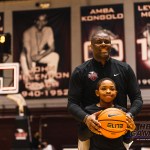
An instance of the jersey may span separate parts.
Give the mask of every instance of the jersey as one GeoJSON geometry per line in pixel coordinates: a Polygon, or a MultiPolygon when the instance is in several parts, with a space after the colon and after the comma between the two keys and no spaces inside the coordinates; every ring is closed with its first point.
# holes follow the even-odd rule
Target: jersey
{"type": "Polygon", "coordinates": [[[96,96],[95,91],[97,88],[97,82],[101,79],[107,77],[113,79],[116,84],[117,89],[118,93],[117,96],[114,101],[114,104],[118,104],[119,106],[127,108],[127,95],[129,98],[132,106],[129,111],[130,112],[135,116],[141,111],[143,100],[142,102],[141,92],[134,73],[132,69],[129,64],[111,58],[103,65],[99,62],[97,62],[94,58],[85,62],[81,65],[75,68],[75,69],[72,74],[69,85],[68,100],[68,110],[77,120],[82,122],[84,118],[87,114],[83,109],[87,106],[99,102],[99,98],[96,96]]]}

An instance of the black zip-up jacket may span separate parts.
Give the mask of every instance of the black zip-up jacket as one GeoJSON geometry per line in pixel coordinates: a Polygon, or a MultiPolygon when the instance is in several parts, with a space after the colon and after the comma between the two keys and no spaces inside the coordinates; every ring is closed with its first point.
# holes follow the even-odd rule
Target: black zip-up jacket
{"type": "Polygon", "coordinates": [[[97,62],[94,58],[85,62],[81,65],[75,68],[73,72],[70,80],[68,98],[68,103],[67,107],[69,112],[79,121],[82,122],[84,118],[87,114],[83,109],[87,106],[99,102],[99,98],[96,96],[95,91],[97,88],[97,82],[101,79],[107,77],[108,77],[115,81],[118,93],[116,99],[114,100],[114,104],[121,105],[119,106],[127,108],[127,98],[128,96],[131,104],[129,111],[133,116],[136,116],[141,110],[143,102],[142,100],[141,93],[137,80],[133,71],[131,67],[127,63],[116,60],[112,58],[109,59],[104,66],[99,62],[97,62]]]}

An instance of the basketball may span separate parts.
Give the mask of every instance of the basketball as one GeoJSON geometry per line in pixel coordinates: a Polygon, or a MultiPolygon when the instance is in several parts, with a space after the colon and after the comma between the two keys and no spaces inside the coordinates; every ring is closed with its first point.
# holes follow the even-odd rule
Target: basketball
{"type": "Polygon", "coordinates": [[[125,134],[127,131],[126,114],[126,113],[119,109],[115,108],[108,108],[106,109],[100,113],[99,117],[98,115],[98,120],[101,124],[101,131],[102,135],[108,138],[112,139],[117,138],[125,134]]]}

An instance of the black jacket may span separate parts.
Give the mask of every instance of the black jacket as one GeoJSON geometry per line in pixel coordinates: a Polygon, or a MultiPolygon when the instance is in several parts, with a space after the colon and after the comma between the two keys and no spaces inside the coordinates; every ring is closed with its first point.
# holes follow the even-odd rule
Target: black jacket
{"type": "Polygon", "coordinates": [[[114,80],[116,84],[118,92],[116,99],[114,100],[114,104],[121,105],[119,106],[127,108],[127,97],[128,95],[131,105],[129,112],[131,112],[133,116],[137,115],[140,111],[142,107],[143,101],[142,102],[141,92],[134,73],[131,67],[127,63],[116,60],[112,58],[110,58],[104,66],[99,62],[98,62],[94,59],[89,60],[85,62],[81,65],[75,68],[73,72],[71,77],[69,86],[68,103],[67,108],[68,106],[68,111],[79,121],[83,121],[84,118],[87,113],[82,109],[86,107],[87,106],[99,102],[99,98],[96,96],[95,91],[97,88],[97,82],[101,79],[107,77],[108,77],[114,80]]]}

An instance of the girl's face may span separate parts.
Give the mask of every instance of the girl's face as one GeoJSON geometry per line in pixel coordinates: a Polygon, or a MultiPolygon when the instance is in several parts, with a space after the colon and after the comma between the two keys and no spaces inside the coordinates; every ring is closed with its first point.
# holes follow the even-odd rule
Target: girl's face
{"type": "Polygon", "coordinates": [[[117,94],[116,88],[114,83],[112,81],[108,80],[103,80],[105,81],[102,81],[100,85],[98,90],[96,90],[96,94],[99,98],[100,96],[100,100],[106,103],[111,103],[115,98],[117,94]]]}

